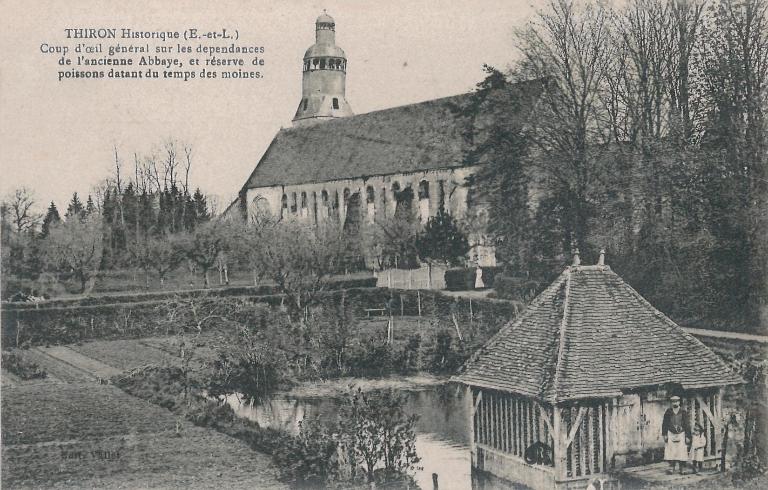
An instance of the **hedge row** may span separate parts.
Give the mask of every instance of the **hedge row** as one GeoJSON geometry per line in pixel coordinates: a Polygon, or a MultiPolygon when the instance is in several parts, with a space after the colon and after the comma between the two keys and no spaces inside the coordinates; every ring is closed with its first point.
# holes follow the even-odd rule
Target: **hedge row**
{"type": "MultiPolygon", "coordinates": [[[[455,268],[446,270],[444,276],[446,285],[446,289],[453,291],[462,291],[475,289],[476,275],[476,268],[455,268]]],[[[494,278],[501,272],[501,267],[482,267],[482,280],[485,288],[494,288],[494,278]]]]}
{"type": "MultiPolygon", "coordinates": [[[[4,346],[65,344],[97,339],[135,338],[158,335],[166,335],[178,328],[179,324],[171,324],[167,320],[171,302],[162,300],[118,304],[109,304],[31,309],[17,309],[4,311],[2,317],[2,340],[4,346]]],[[[471,324],[494,332],[505,322],[515,317],[522,306],[514,302],[485,299],[481,300],[448,296],[432,290],[397,290],[382,288],[355,288],[346,290],[331,290],[323,293],[319,304],[328,305],[338,304],[344,297],[345,304],[357,318],[367,317],[366,309],[385,309],[385,314],[433,317],[443,318],[449,326],[455,319],[462,327],[471,324]]],[[[268,304],[275,306],[281,303],[282,295],[206,297],[200,299],[200,308],[215,305],[224,310],[224,315],[235,321],[246,323],[257,321],[256,310],[259,305],[268,304]]]]}
{"type": "MultiPolygon", "coordinates": [[[[209,289],[149,292],[122,294],[114,294],[93,296],[81,298],[65,298],[43,301],[38,303],[22,302],[2,302],[2,312],[58,307],[78,307],[115,304],[142,303],[156,301],[164,301],[175,298],[216,297],[259,296],[274,295],[278,293],[274,285],[263,285],[261,286],[244,286],[209,289]]],[[[375,287],[378,280],[374,277],[351,278],[343,277],[335,277],[328,280],[328,289],[339,289],[375,287]]]]}

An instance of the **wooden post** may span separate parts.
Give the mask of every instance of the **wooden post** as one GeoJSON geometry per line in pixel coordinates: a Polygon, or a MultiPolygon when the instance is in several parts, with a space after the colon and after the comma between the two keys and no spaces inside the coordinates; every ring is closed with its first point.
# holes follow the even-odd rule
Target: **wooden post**
{"type": "Polygon", "coordinates": [[[590,407],[586,418],[588,425],[589,445],[587,453],[588,455],[588,462],[587,467],[592,475],[595,471],[595,462],[599,453],[595,447],[595,440],[594,419],[597,415],[597,409],[594,407],[590,407]]]}
{"type": "Polygon", "coordinates": [[[421,309],[420,292],[421,291],[417,290],[417,300],[418,314],[417,325],[417,329],[421,334],[421,315],[422,317],[421,309]]]}
{"type": "Polygon", "coordinates": [[[465,409],[466,407],[468,421],[467,426],[469,429],[469,438],[470,448],[471,452],[474,452],[475,444],[475,406],[473,398],[473,392],[471,386],[467,385],[465,388],[465,409]]]}
{"type": "Polygon", "coordinates": [[[561,409],[555,403],[553,406],[553,441],[554,469],[555,481],[563,481],[566,471],[564,440],[565,436],[561,419],[561,409]]]}
{"type": "Polygon", "coordinates": [[[497,424],[496,408],[497,404],[497,395],[495,394],[489,397],[490,433],[490,445],[495,448],[497,444],[497,439],[498,435],[497,424]]]}
{"type": "Polygon", "coordinates": [[[400,298],[400,303],[401,317],[404,316],[404,307],[403,296],[401,293],[400,298]]]}
{"type": "Polygon", "coordinates": [[[412,269],[409,269],[408,272],[408,279],[409,289],[413,289],[413,276],[412,269]]]}
{"type": "MultiPolygon", "coordinates": [[[[723,428],[727,427],[728,421],[724,419],[724,415],[722,407],[722,401],[724,393],[724,388],[720,387],[716,396],[715,408],[716,412],[715,416],[723,428]]],[[[717,450],[720,450],[723,456],[722,461],[722,471],[725,471],[725,460],[724,456],[726,452],[725,444],[728,440],[724,440],[724,430],[718,430],[716,434],[716,438],[715,455],[717,450]]]]}
{"type": "Polygon", "coordinates": [[[458,337],[460,341],[463,341],[463,339],[457,320],[454,314],[452,312],[452,319],[456,329],[458,337]]]}
{"type": "Polygon", "coordinates": [[[392,270],[390,269],[388,269],[387,274],[387,287],[391,289],[392,287],[392,270]]]}

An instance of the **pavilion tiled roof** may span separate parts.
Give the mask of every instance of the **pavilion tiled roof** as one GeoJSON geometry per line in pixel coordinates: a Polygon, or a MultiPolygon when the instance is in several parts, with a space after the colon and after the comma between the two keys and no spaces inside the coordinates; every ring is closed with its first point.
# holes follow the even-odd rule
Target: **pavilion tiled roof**
{"type": "Polygon", "coordinates": [[[687,390],[724,386],[744,382],[715,353],[652,306],[606,265],[568,267],[552,284],[535,299],[521,317],[505,326],[464,365],[462,373],[453,379],[464,384],[520,394],[551,403],[587,398],[603,398],[617,396],[626,390],[676,383],[687,390]]]}
{"type": "Polygon", "coordinates": [[[320,122],[312,125],[280,129],[246,183],[244,189],[285,185],[327,182],[337,180],[460,167],[481,163],[467,158],[482,141],[483,135],[494,121],[507,121],[511,118],[525,118],[543,88],[542,79],[503,85],[488,91],[478,117],[467,117],[464,109],[477,100],[475,92],[320,122]]]}

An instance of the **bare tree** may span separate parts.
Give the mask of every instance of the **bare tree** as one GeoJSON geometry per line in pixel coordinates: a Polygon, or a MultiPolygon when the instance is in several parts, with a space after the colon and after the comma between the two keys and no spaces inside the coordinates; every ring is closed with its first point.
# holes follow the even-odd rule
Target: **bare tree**
{"type": "Polygon", "coordinates": [[[40,220],[41,216],[33,210],[35,203],[33,192],[26,187],[22,187],[12,192],[7,198],[5,204],[11,225],[17,233],[27,232],[33,230],[40,220]]]}
{"type": "Polygon", "coordinates": [[[316,302],[320,293],[325,289],[329,276],[338,272],[344,261],[349,248],[340,226],[331,223],[315,227],[311,227],[292,221],[278,223],[253,232],[258,234],[257,240],[260,246],[253,258],[263,275],[274,282],[280,292],[285,295],[285,304],[292,319],[300,321],[307,308],[316,302]]]}
{"type": "Polygon", "coordinates": [[[79,281],[81,288],[80,292],[85,292],[89,287],[93,288],[93,281],[98,275],[103,250],[102,241],[102,226],[100,217],[93,216],[85,220],[69,220],[53,226],[45,240],[43,246],[44,260],[50,267],[63,272],[72,272],[79,281]]]}
{"type": "Polygon", "coordinates": [[[528,79],[537,78],[544,80],[545,89],[530,119],[534,127],[531,135],[546,156],[541,159],[540,166],[564,204],[565,242],[575,242],[579,246],[585,245],[592,204],[590,192],[601,177],[599,167],[600,159],[591,154],[590,144],[604,142],[608,134],[608,122],[599,97],[614,54],[613,45],[610,41],[610,20],[612,13],[604,3],[579,3],[569,0],[551,0],[547,8],[538,12],[534,20],[516,34],[522,58],[515,70],[517,76],[528,79]]]}

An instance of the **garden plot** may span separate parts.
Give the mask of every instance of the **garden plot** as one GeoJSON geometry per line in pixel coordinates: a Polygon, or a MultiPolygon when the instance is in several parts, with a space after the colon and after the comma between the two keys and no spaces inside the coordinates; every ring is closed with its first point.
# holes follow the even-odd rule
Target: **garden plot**
{"type": "Polygon", "coordinates": [[[2,455],[2,486],[9,488],[45,488],[64,487],[87,488],[254,488],[280,488],[274,478],[274,470],[267,457],[251,450],[243,443],[217,432],[196,427],[164,409],[133,397],[112,386],[95,384],[62,384],[49,385],[44,391],[32,386],[4,386],[2,401],[2,437],[4,444],[2,455]]]}
{"type": "Polygon", "coordinates": [[[47,372],[48,376],[66,383],[72,383],[93,382],[97,381],[97,377],[86,370],[81,369],[49,355],[42,350],[37,348],[33,348],[24,352],[24,356],[30,361],[38,364],[41,368],[47,372]]]}
{"type": "Polygon", "coordinates": [[[68,347],[81,354],[123,371],[127,371],[139,367],[149,365],[157,365],[174,364],[179,362],[179,358],[148,344],[141,340],[134,339],[130,340],[96,341],[85,343],[81,345],[72,345],[68,347]]]}
{"type": "Polygon", "coordinates": [[[46,348],[40,347],[38,349],[45,354],[54,358],[64,363],[86,372],[101,379],[108,379],[113,376],[120,374],[122,370],[118,369],[90,357],[81,354],[73,350],[67,346],[55,346],[46,348]]]}
{"type": "Polygon", "coordinates": [[[123,434],[150,432],[158,432],[175,429],[176,418],[168,411],[128,395],[115,387],[93,383],[83,384],[62,384],[49,385],[43,391],[34,386],[20,386],[4,389],[2,400],[2,437],[4,445],[25,444],[53,441],[81,440],[123,434]]]}

